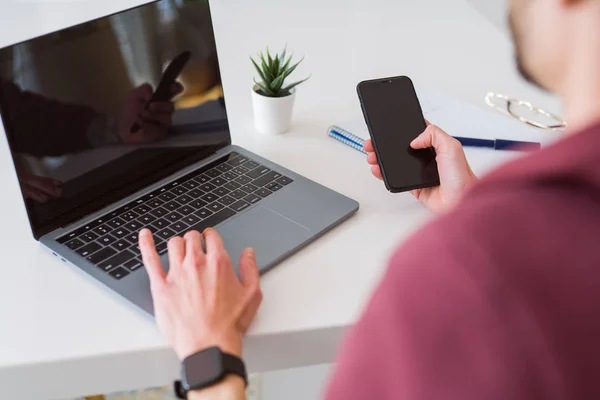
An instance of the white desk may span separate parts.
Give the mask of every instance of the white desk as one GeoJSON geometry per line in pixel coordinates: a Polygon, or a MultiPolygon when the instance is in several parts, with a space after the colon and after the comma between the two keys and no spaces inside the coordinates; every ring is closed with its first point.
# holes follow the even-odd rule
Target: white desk
{"type": "MultiPolygon", "coordinates": [[[[246,357],[252,372],[331,361],[344,329],[355,321],[366,299],[383,272],[387,258],[395,246],[424,223],[431,215],[408,195],[391,195],[371,176],[362,155],[324,136],[327,125],[360,116],[355,93],[355,83],[364,78],[405,74],[416,80],[482,106],[484,94],[491,89],[529,100],[559,112],[556,101],[523,84],[513,70],[511,47],[507,38],[461,0],[394,0],[349,1],[333,0],[255,0],[251,1],[213,0],[213,13],[234,142],[360,201],[362,210],[353,218],[273,270],[263,277],[264,302],[246,344],[246,357]],[[273,49],[285,44],[307,59],[295,75],[300,78],[312,71],[313,79],[299,88],[293,132],[274,138],[260,136],[253,131],[250,90],[253,71],[247,56],[269,44],[273,49]]],[[[2,188],[0,243],[3,262],[0,284],[0,391],[6,399],[34,399],[57,398],[163,384],[177,375],[177,362],[158,333],[152,321],[75,270],[46,254],[31,237],[4,139],[0,140],[0,184],[2,188]]],[[[4,0],[0,6],[0,47],[74,23],[144,2],[139,0],[74,0],[67,2],[4,0]]],[[[503,160],[504,154],[469,150],[469,158],[478,160],[473,167],[478,173],[503,160]]]]}

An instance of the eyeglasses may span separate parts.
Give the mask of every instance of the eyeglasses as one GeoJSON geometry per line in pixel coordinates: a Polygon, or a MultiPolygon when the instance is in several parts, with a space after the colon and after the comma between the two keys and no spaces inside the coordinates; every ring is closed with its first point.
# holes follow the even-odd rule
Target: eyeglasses
{"type": "Polygon", "coordinates": [[[522,122],[534,127],[547,130],[555,130],[564,129],[568,126],[566,122],[556,115],[534,106],[530,102],[514,99],[498,93],[489,92],[486,96],[485,99],[487,105],[506,115],[510,116],[522,122]]]}

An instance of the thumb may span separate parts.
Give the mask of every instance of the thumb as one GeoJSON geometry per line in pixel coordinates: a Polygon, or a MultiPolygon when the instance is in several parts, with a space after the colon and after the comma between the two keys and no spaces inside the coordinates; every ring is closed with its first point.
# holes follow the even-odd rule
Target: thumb
{"type": "Polygon", "coordinates": [[[422,149],[432,147],[439,153],[446,151],[453,147],[457,141],[437,126],[429,124],[424,132],[411,142],[410,146],[415,149],[422,149]]]}
{"type": "Polygon", "coordinates": [[[258,266],[257,266],[255,253],[253,249],[249,248],[242,253],[240,258],[239,267],[241,281],[243,285],[248,288],[251,288],[259,286],[259,279],[260,279],[258,266]]]}

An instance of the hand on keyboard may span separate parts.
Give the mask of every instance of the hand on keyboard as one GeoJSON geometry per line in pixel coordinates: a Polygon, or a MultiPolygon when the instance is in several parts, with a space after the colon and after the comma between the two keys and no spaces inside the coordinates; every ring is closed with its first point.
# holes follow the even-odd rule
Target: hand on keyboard
{"type": "Polygon", "coordinates": [[[262,301],[262,295],[259,284],[259,273],[253,249],[246,249],[242,254],[239,264],[241,280],[235,273],[231,260],[217,231],[213,229],[204,230],[205,253],[202,248],[201,235],[198,231],[191,231],[185,234],[184,238],[174,237],[168,241],[169,269],[168,275],[163,271],[159,255],[155,248],[152,233],[147,229],[140,231],[139,242],[144,264],[150,278],[156,320],[159,328],[181,360],[190,355],[213,346],[219,347],[222,351],[241,357],[242,351],[242,341],[262,301]]]}

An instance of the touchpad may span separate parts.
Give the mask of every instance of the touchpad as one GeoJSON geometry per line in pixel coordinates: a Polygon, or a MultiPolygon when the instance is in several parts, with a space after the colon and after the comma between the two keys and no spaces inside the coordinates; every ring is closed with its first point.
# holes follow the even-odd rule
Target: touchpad
{"type": "Polygon", "coordinates": [[[237,267],[241,253],[245,248],[252,247],[255,251],[259,268],[263,268],[270,265],[275,261],[287,254],[312,235],[309,229],[263,206],[257,206],[225,223],[216,229],[222,236],[237,273],[237,267]]]}

